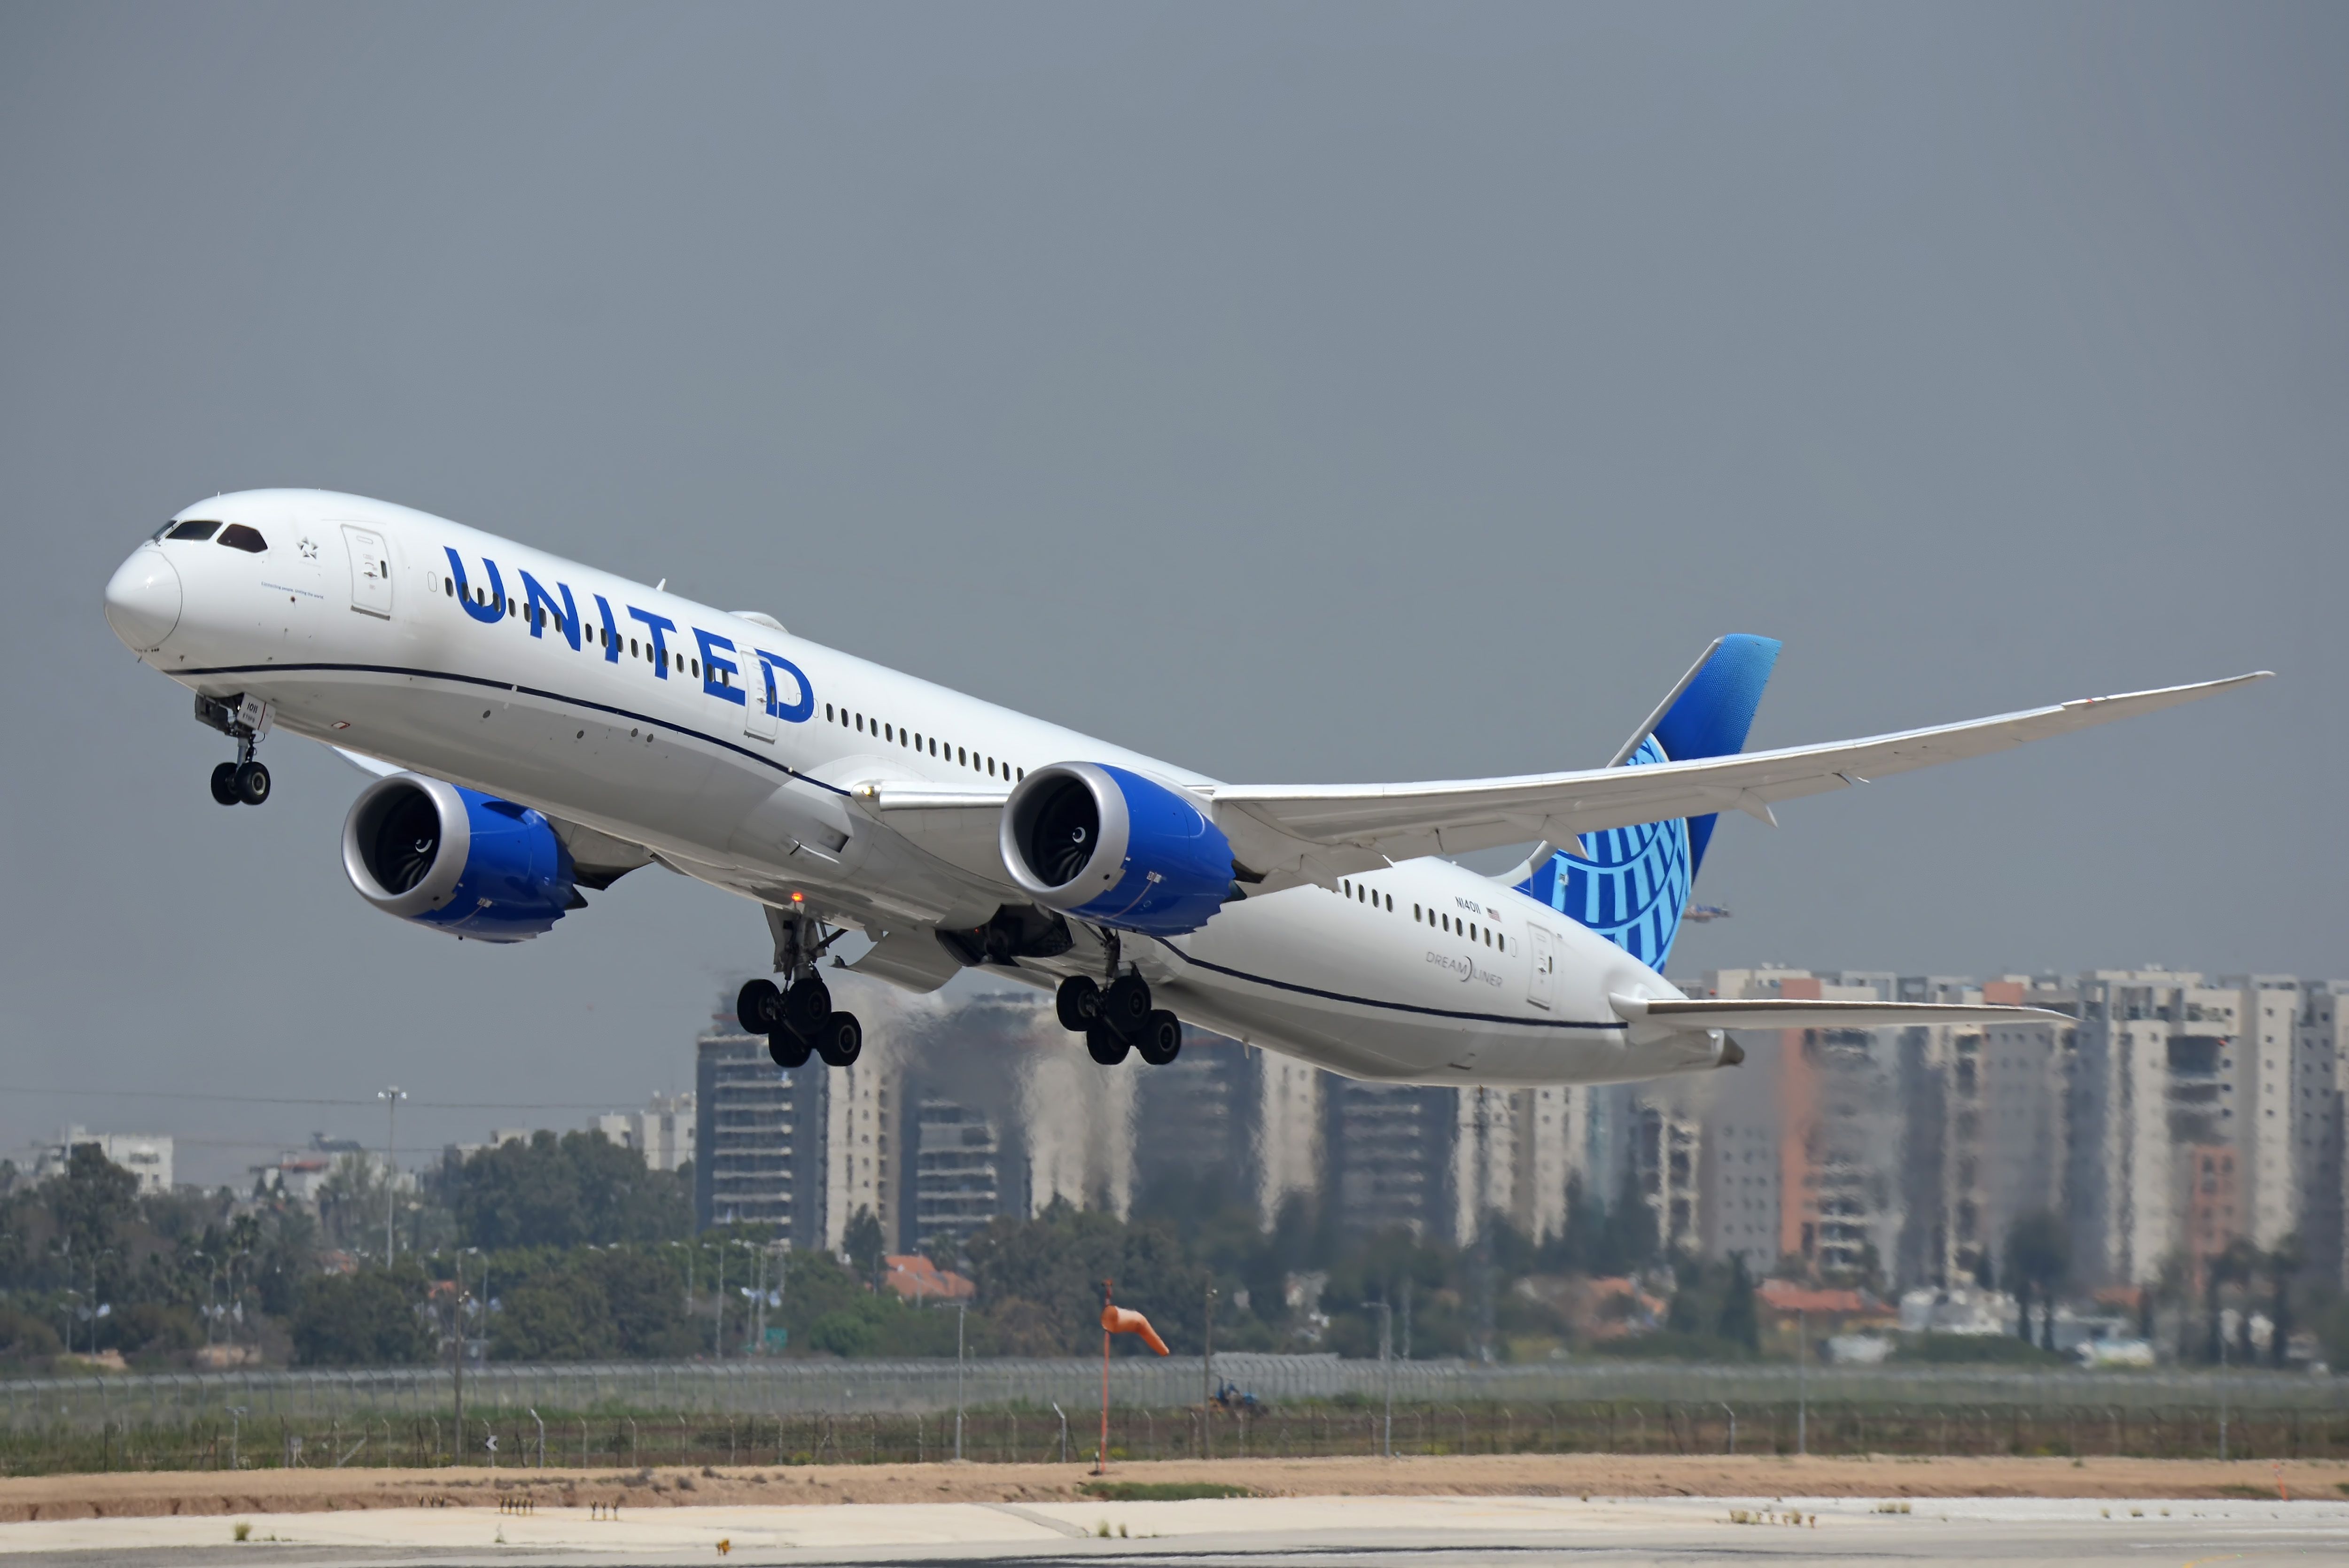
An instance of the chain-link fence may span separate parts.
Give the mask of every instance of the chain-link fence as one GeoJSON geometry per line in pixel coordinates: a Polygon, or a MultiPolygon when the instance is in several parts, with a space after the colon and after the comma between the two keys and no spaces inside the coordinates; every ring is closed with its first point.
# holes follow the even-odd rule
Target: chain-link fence
{"type": "MultiPolygon", "coordinates": [[[[1230,1354],[1216,1357],[1212,1380],[1240,1391],[1227,1403],[1211,1403],[1200,1358],[1117,1358],[1112,1367],[1112,1456],[1165,1458],[1475,1452],[1861,1452],[2276,1457],[2349,1457],[2349,1384],[2329,1377],[2252,1372],[2040,1373],[1971,1367],[1815,1367],[1588,1362],[1508,1366],[1230,1354]]],[[[491,1464],[624,1466],[924,1460],[962,1456],[1011,1461],[1090,1456],[1098,1439],[1101,1363],[1088,1358],[964,1362],[764,1361],[479,1367],[354,1371],[224,1372],[0,1382],[0,1464],[14,1471],[279,1466],[491,1464]]]]}

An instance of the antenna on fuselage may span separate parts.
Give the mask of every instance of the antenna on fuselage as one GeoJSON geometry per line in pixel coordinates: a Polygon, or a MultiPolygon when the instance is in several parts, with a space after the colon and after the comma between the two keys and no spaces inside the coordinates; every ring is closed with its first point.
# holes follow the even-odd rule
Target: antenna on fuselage
{"type": "Polygon", "coordinates": [[[666,584],[666,578],[664,577],[657,583],[656,588],[656,592],[665,592],[666,584]]]}

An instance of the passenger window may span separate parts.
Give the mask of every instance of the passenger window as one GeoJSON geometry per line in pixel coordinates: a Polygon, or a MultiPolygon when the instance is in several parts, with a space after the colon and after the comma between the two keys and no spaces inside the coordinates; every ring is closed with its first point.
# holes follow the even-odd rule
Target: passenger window
{"type": "Polygon", "coordinates": [[[173,540],[202,542],[210,539],[221,524],[216,521],[191,521],[169,528],[163,537],[173,540]]]}
{"type": "Polygon", "coordinates": [[[691,660],[691,673],[697,678],[700,677],[701,672],[698,658],[691,660]]]}
{"type": "Polygon", "coordinates": [[[628,654],[630,657],[639,656],[639,649],[637,640],[631,637],[628,641],[628,654]]]}
{"type": "Polygon", "coordinates": [[[834,722],[834,712],[833,706],[826,703],[824,711],[826,722],[834,722]]]}
{"type": "Polygon", "coordinates": [[[454,587],[452,579],[444,578],[444,589],[447,597],[454,598],[454,587]]]}
{"type": "Polygon", "coordinates": [[[245,525],[232,523],[221,531],[217,542],[228,547],[252,553],[264,552],[268,548],[263,536],[255,530],[245,525]]]}
{"type": "Polygon", "coordinates": [[[885,741],[894,738],[893,727],[885,723],[883,728],[885,741]]]}
{"type": "Polygon", "coordinates": [[[968,765],[968,754],[963,748],[956,748],[956,755],[958,765],[968,765]]]}

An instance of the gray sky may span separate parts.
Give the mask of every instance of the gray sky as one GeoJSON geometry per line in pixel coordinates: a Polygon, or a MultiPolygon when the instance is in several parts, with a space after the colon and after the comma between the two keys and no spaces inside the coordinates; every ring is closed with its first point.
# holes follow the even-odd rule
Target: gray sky
{"type": "MultiPolygon", "coordinates": [[[[0,645],[18,679],[8,769],[0,1086],[348,1099],[396,1079],[424,1101],[624,1104],[690,1079],[688,1040],[721,985],[764,957],[753,908],[650,870],[540,941],[503,952],[399,926],[350,892],[335,846],[357,776],[316,747],[280,738],[267,810],[222,811],[203,786],[225,746],[107,632],[98,593],[112,566],[168,512],[219,489],[300,483],[381,495],[786,622],[802,634],[1239,780],[1452,778],[1599,762],[1713,634],[1753,630],[1787,641],[1754,742],[1804,742],[2272,665],[2285,678],[2230,699],[1782,810],[1782,831],[1729,820],[1697,892],[1736,917],[1685,934],[1674,971],[1759,961],[1947,972],[2137,964],[2349,975],[2343,949],[2344,500],[2349,498],[2349,15],[2337,6],[9,6],[0,12],[0,468],[11,492],[0,645]]],[[[373,1110],[0,1092],[0,1150],[64,1120],[177,1130],[186,1170],[215,1175],[314,1127],[381,1138],[373,1110]]],[[[419,1146],[575,1111],[416,1110],[399,1141],[419,1146]]]]}

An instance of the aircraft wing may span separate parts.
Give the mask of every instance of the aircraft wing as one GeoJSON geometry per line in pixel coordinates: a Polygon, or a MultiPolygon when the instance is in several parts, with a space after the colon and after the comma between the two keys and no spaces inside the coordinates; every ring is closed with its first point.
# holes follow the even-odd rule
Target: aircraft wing
{"type": "Polygon", "coordinates": [[[2262,671],[2221,680],[2071,702],[1991,717],[1864,738],[1687,761],[1483,779],[1385,785],[1216,787],[1212,790],[1213,812],[1244,865],[1287,883],[1418,856],[1457,853],[1536,841],[1572,847],[1582,833],[1737,809],[1775,825],[1771,803],[2009,748],[2198,699],[2268,676],[2262,671]]]}

